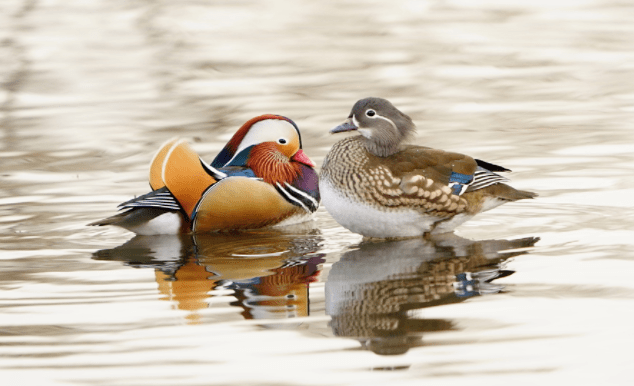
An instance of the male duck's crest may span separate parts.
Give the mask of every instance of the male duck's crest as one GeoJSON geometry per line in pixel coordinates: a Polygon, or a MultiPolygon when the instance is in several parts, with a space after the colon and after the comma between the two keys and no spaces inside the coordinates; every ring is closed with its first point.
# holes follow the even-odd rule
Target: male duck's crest
{"type": "Polygon", "coordinates": [[[534,193],[514,189],[504,183],[508,180],[494,172],[510,171],[497,165],[472,158],[466,155],[402,143],[415,130],[411,119],[393,106],[389,101],[379,98],[366,98],[357,102],[345,122],[330,131],[334,133],[356,130],[362,135],[344,139],[336,143],[325,158],[320,178],[320,190],[326,209],[340,224],[354,232],[370,237],[386,238],[419,236],[429,232],[437,233],[449,232],[478,213],[489,210],[506,202],[535,197],[534,193]]]}
{"type": "Polygon", "coordinates": [[[303,221],[317,209],[320,200],[317,175],[313,168],[315,164],[302,152],[300,132],[294,122],[282,116],[268,114],[253,118],[242,126],[211,164],[207,165],[184,140],[173,139],[165,143],[156,154],[150,165],[150,182],[153,192],[122,204],[123,213],[89,225],[117,225],[141,234],[174,233],[185,231],[200,232],[263,227],[303,221]],[[165,223],[168,217],[173,219],[177,216],[179,224],[165,223]],[[148,222],[154,222],[159,227],[149,226],[148,222]]]}
{"type": "Polygon", "coordinates": [[[276,142],[282,145],[289,144],[293,141],[292,145],[302,150],[301,134],[296,124],[291,120],[283,116],[271,114],[265,114],[251,119],[242,125],[212,162],[210,165],[216,168],[223,167],[230,163],[240,152],[252,146],[265,142],[276,142]]]}

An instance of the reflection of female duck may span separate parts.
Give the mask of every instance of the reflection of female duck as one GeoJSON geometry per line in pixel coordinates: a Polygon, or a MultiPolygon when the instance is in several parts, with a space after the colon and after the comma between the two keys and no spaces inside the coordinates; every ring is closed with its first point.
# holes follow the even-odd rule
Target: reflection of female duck
{"type": "MultiPolygon", "coordinates": [[[[176,302],[178,309],[194,311],[208,307],[208,299],[214,294],[209,292],[215,289],[232,289],[238,301],[232,304],[244,308],[244,318],[261,318],[303,316],[308,315],[308,298],[307,283],[314,281],[320,272],[319,265],[323,261],[320,254],[314,254],[319,248],[320,237],[311,228],[302,234],[294,227],[294,234],[280,230],[255,231],[236,234],[213,234],[190,237],[182,236],[138,236],[123,245],[113,249],[96,252],[94,258],[105,260],[118,260],[137,267],[154,267],[160,292],[166,296],[162,299],[176,302]]],[[[187,317],[191,320],[198,320],[200,316],[194,313],[187,317]]]]}
{"type": "Polygon", "coordinates": [[[501,263],[510,257],[526,253],[522,250],[503,254],[504,250],[531,247],[538,239],[470,241],[449,233],[428,239],[414,239],[395,241],[361,243],[358,249],[345,253],[339,261],[333,265],[326,283],[326,312],[332,317],[331,326],[335,335],[356,338],[377,354],[402,354],[420,341],[419,336],[426,331],[446,330],[452,327],[450,321],[413,319],[407,317],[407,310],[416,309],[462,301],[470,296],[501,291],[501,287],[490,283],[490,281],[513,272],[501,270],[501,263]]]}

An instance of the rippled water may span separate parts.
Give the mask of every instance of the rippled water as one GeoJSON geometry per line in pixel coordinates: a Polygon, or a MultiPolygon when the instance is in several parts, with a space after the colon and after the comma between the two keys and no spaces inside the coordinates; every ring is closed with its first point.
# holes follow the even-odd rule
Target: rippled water
{"type": "Polygon", "coordinates": [[[630,384],[634,379],[629,369],[634,300],[633,262],[634,130],[634,5],[628,2],[591,0],[514,2],[487,0],[202,2],[6,0],[0,6],[0,375],[12,385],[223,385],[482,384],[630,384]],[[453,234],[429,240],[368,242],[338,226],[321,207],[315,222],[288,229],[190,237],[136,237],[122,230],[85,227],[87,223],[114,213],[116,204],[147,191],[146,172],[151,155],[162,142],[175,135],[191,138],[195,149],[209,161],[242,122],[265,112],[290,116],[302,129],[305,152],[319,165],[336,138],[326,131],[344,120],[356,99],[372,95],[389,98],[418,124],[417,143],[462,152],[511,168],[514,187],[540,192],[537,200],[506,205],[477,217],[453,234]]]}

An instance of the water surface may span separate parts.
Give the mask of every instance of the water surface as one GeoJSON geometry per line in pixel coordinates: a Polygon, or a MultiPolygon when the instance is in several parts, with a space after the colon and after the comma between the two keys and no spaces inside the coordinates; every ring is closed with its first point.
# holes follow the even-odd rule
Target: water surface
{"type": "Polygon", "coordinates": [[[0,375],[12,384],[69,385],[223,385],[484,384],[629,384],[634,380],[628,368],[634,293],[633,228],[634,114],[634,6],[620,1],[535,1],[525,5],[493,0],[451,1],[200,2],[8,0],[0,4],[0,375]],[[513,186],[540,193],[537,200],[509,204],[479,216],[446,237],[389,242],[368,242],[340,227],[321,207],[314,222],[293,228],[190,237],[138,237],[119,229],[85,227],[87,223],[114,213],[117,204],[147,191],[147,166],[159,144],[176,135],[190,138],[195,149],[209,161],[244,121],[266,112],[292,117],[302,131],[305,152],[319,165],[336,138],[326,131],[344,120],[356,99],[373,95],[390,99],[418,124],[416,143],[461,152],[513,169],[513,186]]]}

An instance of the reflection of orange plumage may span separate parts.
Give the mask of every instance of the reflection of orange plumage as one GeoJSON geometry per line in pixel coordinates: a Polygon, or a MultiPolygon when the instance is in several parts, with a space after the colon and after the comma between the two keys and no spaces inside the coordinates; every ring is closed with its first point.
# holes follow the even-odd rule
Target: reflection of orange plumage
{"type": "Polygon", "coordinates": [[[319,249],[320,239],[299,238],[297,233],[277,235],[262,231],[245,234],[226,236],[221,240],[215,235],[195,236],[199,263],[204,266],[213,278],[223,283],[231,283],[228,288],[234,289],[239,306],[245,309],[243,315],[247,318],[275,318],[308,315],[308,284],[317,280],[320,271],[319,266],[323,261],[321,255],[306,257],[308,253],[313,253],[319,249]],[[301,256],[302,260],[294,260],[301,256]]]}
{"type": "Polygon", "coordinates": [[[284,257],[274,256],[276,257],[243,258],[245,257],[215,257],[209,258],[199,257],[200,264],[204,266],[210,276],[216,281],[221,280],[236,281],[247,280],[256,277],[265,277],[269,275],[274,275],[273,270],[283,265],[285,260],[284,257]]]}
{"type": "Polygon", "coordinates": [[[261,278],[260,283],[253,286],[261,294],[270,296],[269,299],[261,301],[260,304],[264,306],[275,307],[282,307],[279,311],[289,311],[284,309],[292,306],[295,316],[309,316],[309,283],[316,281],[320,272],[315,265],[309,264],[295,266],[275,269],[275,274],[261,278]]]}
{"type": "Polygon", "coordinates": [[[201,256],[200,260],[191,258],[171,276],[156,269],[155,274],[160,292],[166,296],[160,299],[175,302],[178,309],[193,312],[186,318],[195,323],[201,318],[195,311],[208,307],[209,292],[215,288],[218,282],[248,283],[250,284],[237,284],[234,288],[236,297],[239,301],[239,305],[248,310],[242,314],[249,319],[256,317],[249,310],[255,308],[266,309],[268,317],[285,315],[300,316],[308,316],[309,312],[308,285],[316,280],[320,272],[317,265],[321,260],[309,261],[304,264],[287,267],[281,267],[285,262],[286,258],[276,257],[251,258],[229,257],[205,258],[201,256]],[[250,299],[244,292],[248,289],[251,294],[256,294],[257,300],[250,299]],[[257,278],[257,283],[249,283],[257,278]]]}
{"type": "MultiPolygon", "coordinates": [[[[316,263],[308,260],[305,264],[273,269],[271,275],[260,277],[257,283],[246,285],[241,285],[236,292],[236,296],[240,301],[240,305],[246,310],[242,314],[246,319],[261,318],[274,318],[303,317],[309,315],[309,283],[316,281],[320,272],[316,263]]],[[[322,261],[317,258],[317,262],[322,261]]]]}
{"type": "MultiPolygon", "coordinates": [[[[242,306],[245,310],[241,314],[247,319],[262,319],[260,318],[275,319],[302,317],[309,316],[309,289],[307,283],[295,283],[295,284],[284,288],[284,291],[274,291],[281,294],[278,295],[271,295],[260,285],[254,285],[250,287],[257,295],[248,292],[244,289],[236,292],[236,296],[240,302],[238,305],[242,306]],[[250,296],[256,298],[251,300],[250,296]]],[[[273,287],[268,287],[268,289],[273,289],[273,287]]]]}
{"type": "MultiPolygon", "coordinates": [[[[195,259],[190,258],[187,263],[180,267],[173,277],[159,270],[155,271],[156,280],[160,293],[165,295],[162,300],[172,301],[176,303],[178,310],[194,311],[206,308],[207,304],[208,292],[212,290],[216,281],[209,279],[210,274],[206,271],[204,266],[199,265],[195,259]]],[[[187,317],[192,321],[197,321],[199,318],[198,314],[192,313],[187,317]]]]}
{"type": "Polygon", "coordinates": [[[230,305],[236,305],[246,310],[245,317],[259,318],[306,315],[308,311],[308,284],[316,280],[319,273],[319,265],[323,262],[322,255],[316,253],[321,247],[322,240],[313,224],[305,223],[291,229],[258,230],[235,233],[225,233],[186,235],[137,236],[116,248],[98,251],[94,254],[93,259],[122,261],[133,267],[153,267],[161,300],[169,301],[174,309],[189,311],[186,318],[191,322],[198,322],[204,313],[198,311],[209,307],[212,297],[221,295],[220,304],[226,303],[232,289],[237,302],[230,305]]]}
{"type": "Polygon", "coordinates": [[[278,296],[286,294],[291,288],[296,288],[297,284],[300,283],[306,288],[308,287],[307,283],[315,282],[320,272],[314,264],[304,264],[288,267],[275,269],[273,275],[263,278],[261,282],[261,288],[266,288],[266,293],[273,296],[278,296]]]}
{"type": "Polygon", "coordinates": [[[165,143],[159,150],[151,163],[149,176],[152,192],[119,205],[127,211],[89,225],[116,225],[142,235],[159,234],[176,234],[184,231],[207,232],[258,228],[279,225],[287,225],[308,220],[317,209],[320,199],[318,188],[318,178],[311,160],[303,153],[299,129],[289,118],[268,114],[248,120],[235,134],[210,165],[203,162],[195,151],[183,140],[173,139],[165,143]]]}

